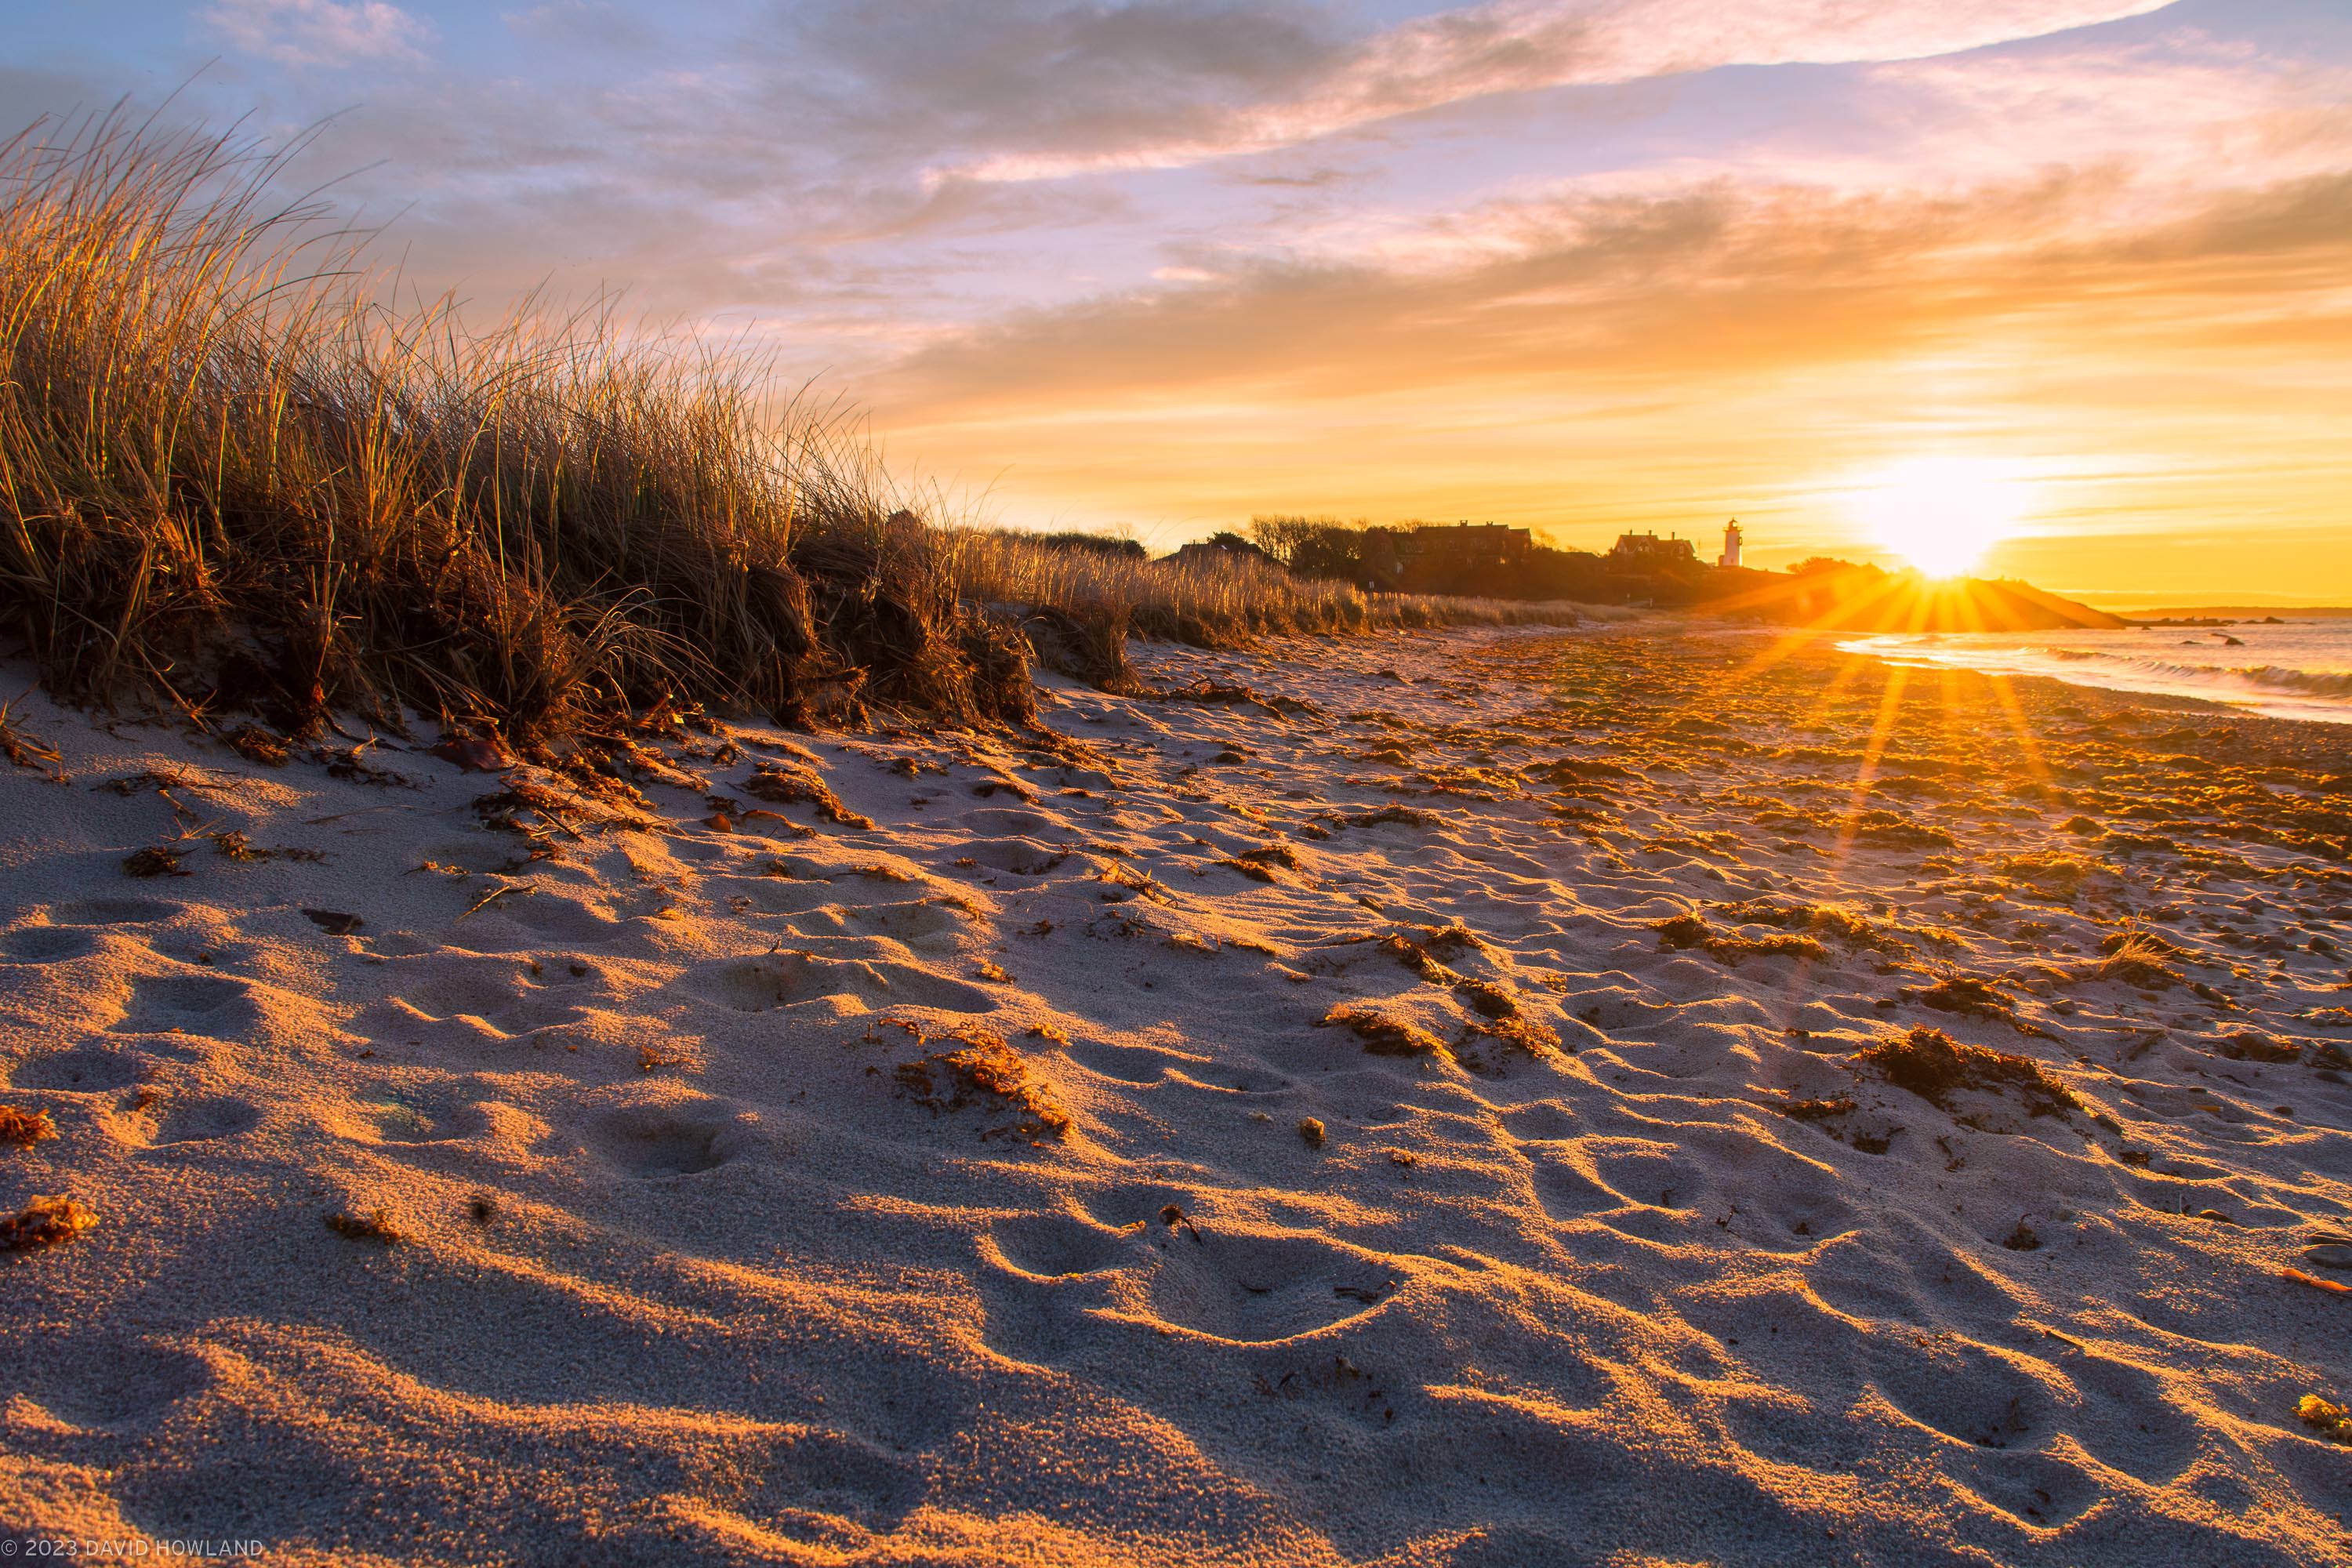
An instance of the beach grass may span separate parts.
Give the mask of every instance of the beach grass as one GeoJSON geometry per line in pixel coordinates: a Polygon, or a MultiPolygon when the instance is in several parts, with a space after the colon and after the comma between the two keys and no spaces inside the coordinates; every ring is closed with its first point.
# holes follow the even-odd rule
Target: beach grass
{"type": "Polygon", "coordinates": [[[1078,663],[1097,678],[1118,676],[1129,631],[1220,646],[1273,631],[1332,631],[1540,616],[1474,605],[1372,597],[1254,563],[1181,568],[932,523],[940,510],[892,481],[840,407],[808,401],[760,354],[634,331],[607,302],[571,314],[527,306],[479,331],[446,298],[400,303],[399,279],[369,268],[370,235],[336,227],[323,202],[279,198],[289,156],[222,133],[170,132],[108,115],[37,125],[0,149],[0,622],[60,695],[93,701],[140,694],[196,716],[256,709],[300,731],[335,710],[420,710],[450,725],[537,736],[596,729],[667,708],[751,709],[802,726],[893,708],[974,723],[1028,718],[1032,644],[1092,648],[1078,663]]]}

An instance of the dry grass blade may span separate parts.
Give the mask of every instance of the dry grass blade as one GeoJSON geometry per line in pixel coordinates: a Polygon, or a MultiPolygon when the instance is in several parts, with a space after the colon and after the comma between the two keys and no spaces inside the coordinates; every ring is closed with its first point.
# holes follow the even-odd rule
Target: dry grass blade
{"type": "Polygon", "coordinates": [[[46,773],[56,782],[65,783],[60,754],[56,749],[17,728],[14,721],[13,704],[0,704],[0,754],[15,766],[30,771],[46,773]]]}

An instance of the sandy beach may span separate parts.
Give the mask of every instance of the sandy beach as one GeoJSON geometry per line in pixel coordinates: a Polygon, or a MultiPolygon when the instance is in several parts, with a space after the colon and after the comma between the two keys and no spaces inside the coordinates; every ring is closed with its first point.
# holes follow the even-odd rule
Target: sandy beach
{"type": "Polygon", "coordinates": [[[1144,695],[1045,678],[1040,733],[669,725],[609,773],[341,723],[320,745],[15,702],[0,791],[0,1216],[29,1215],[0,1265],[0,1531],[49,1541],[249,1541],[283,1563],[2242,1564],[2352,1562],[2351,1451],[2305,1396],[2349,1404],[2352,1233],[2352,731],[1837,655],[1825,642],[1663,620],[1276,642],[1246,656],[1139,645],[1144,695]]]}

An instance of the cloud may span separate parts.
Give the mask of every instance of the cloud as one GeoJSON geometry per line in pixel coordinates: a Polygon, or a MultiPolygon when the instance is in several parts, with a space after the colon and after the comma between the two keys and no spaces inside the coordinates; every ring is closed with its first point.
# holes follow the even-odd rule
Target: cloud
{"type": "Polygon", "coordinates": [[[2197,200],[2148,225],[2116,221],[2139,199],[2123,169],[2092,169],[1951,195],[1827,195],[1818,190],[1717,185],[1671,195],[1528,202],[1465,217],[1506,236],[1471,261],[1429,268],[1261,260],[1173,287],[1029,312],[920,352],[874,387],[886,416],[905,426],[1019,418],[1027,411],[1267,402],[1297,408],[1405,391],[1460,407],[1540,394],[1605,402],[1690,394],[1740,381],[1944,355],[2078,369],[2284,349],[2352,351],[2352,312],[2337,280],[2352,271],[2352,174],[2343,171],[2197,200]]]}
{"type": "Polygon", "coordinates": [[[430,23],[383,0],[217,0],[201,15],[243,52],[287,65],[338,67],[420,59],[437,35],[430,23]]]}
{"type": "MultiPolygon", "coordinates": [[[[1194,56],[1204,69],[1159,100],[1153,116],[1138,111],[1129,133],[1101,142],[998,152],[977,158],[964,172],[983,180],[1047,180],[1108,169],[1174,168],[1222,157],[1268,152],[1395,118],[1501,93],[1576,85],[1612,84],[1730,66],[1895,60],[1955,53],[2149,14],[2171,0],[1492,0],[1409,21],[1347,47],[1326,47],[1316,59],[1288,58],[1283,90],[1234,102],[1234,65],[1254,40],[1235,37],[1227,47],[1194,56]]],[[[1278,13],[1253,13],[1260,28],[1278,13]]]]}

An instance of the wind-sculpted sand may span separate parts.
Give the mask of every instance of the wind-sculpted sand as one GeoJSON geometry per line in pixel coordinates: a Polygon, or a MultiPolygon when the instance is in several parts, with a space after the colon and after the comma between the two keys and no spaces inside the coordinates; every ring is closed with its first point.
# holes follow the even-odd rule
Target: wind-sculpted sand
{"type": "Polygon", "coordinates": [[[2352,1303],[2314,1233],[2350,1229],[2352,735],[1957,674],[1907,675],[1811,647],[1661,624],[1294,643],[1252,657],[1147,651],[1150,697],[1057,687],[1042,736],[676,730],[601,774],[430,753],[431,734],[274,750],[16,704],[0,965],[0,1219],[34,1215],[0,1271],[0,1525],[48,1538],[255,1538],[285,1563],[2303,1563],[2352,1561],[2352,1452],[2317,1405],[2352,1395],[2352,1303]]]}

